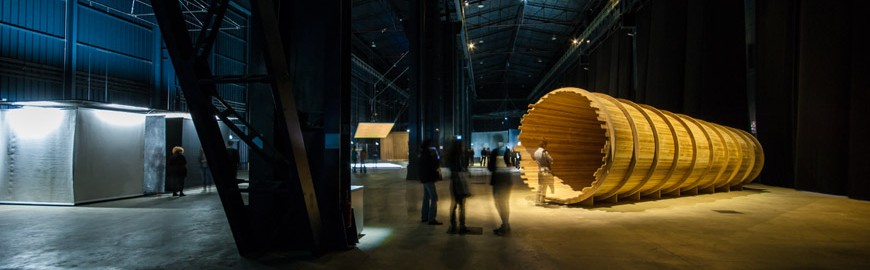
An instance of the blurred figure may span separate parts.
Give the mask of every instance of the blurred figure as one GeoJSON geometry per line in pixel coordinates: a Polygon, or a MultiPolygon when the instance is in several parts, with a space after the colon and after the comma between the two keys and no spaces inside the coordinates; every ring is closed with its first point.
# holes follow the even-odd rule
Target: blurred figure
{"type": "Polygon", "coordinates": [[[422,142],[420,153],[420,174],[420,179],[423,184],[423,196],[421,222],[427,222],[431,225],[441,225],[442,223],[436,220],[438,197],[435,182],[441,179],[440,170],[440,157],[431,139],[427,139],[422,142]]]}
{"type": "Polygon", "coordinates": [[[540,142],[538,147],[532,156],[539,166],[538,177],[538,188],[535,201],[536,205],[542,205],[545,203],[546,191],[549,186],[551,193],[554,193],[554,179],[551,170],[551,166],[553,162],[553,158],[551,157],[546,149],[548,143],[546,140],[540,142]]]}
{"type": "Polygon", "coordinates": [[[358,154],[356,149],[355,147],[351,149],[351,162],[352,172],[355,173],[356,173],[357,166],[358,160],[358,154]]]}
{"type": "Polygon", "coordinates": [[[481,150],[481,159],[480,163],[482,167],[487,167],[487,163],[489,156],[489,151],[488,147],[483,147],[481,150]]]}
{"type": "Polygon", "coordinates": [[[463,157],[465,152],[461,141],[457,140],[453,140],[448,150],[447,157],[447,163],[451,173],[450,189],[452,197],[452,201],[450,211],[450,227],[447,233],[458,233],[463,234],[469,232],[466,226],[465,201],[470,194],[468,186],[466,182],[461,176],[463,157]],[[459,227],[457,227],[457,209],[459,217],[459,227]]]}
{"type": "Polygon", "coordinates": [[[231,176],[234,181],[238,181],[237,176],[240,160],[240,155],[238,150],[233,147],[233,142],[231,141],[227,141],[226,143],[228,156],[229,158],[229,164],[232,171],[231,176]]]}
{"type": "Polygon", "coordinates": [[[173,193],[173,196],[187,196],[183,193],[184,185],[184,180],[187,175],[187,161],[183,154],[184,150],[181,146],[176,146],[172,148],[172,155],[167,159],[166,172],[167,178],[171,184],[173,193]]]}
{"type": "Polygon", "coordinates": [[[207,159],[204,151],[201,147],[200,150],[200,167],[202,179],[202,182],[203,192],[207,192],[210,188],[212,181],[212,177],[211,172],[209,169],[207,159]]]}
{"type": "Polygon", "coordinates": [[[504,144],[502,138],[497,137],[498,147],[490,152],[488,164],[488,169],[492,172],[491,181],[494,203],[502,222],[501,226],[493,231],[496,235],[502,236],[511,232],[509,221],[510,213],[510,208],[509,203],[512,186],[510,163],[511,152],[504,144]]]}
{"type": "Polygon", "coordinates": [[[472,147],[468,147],[466,152],[467,158],[466,169],[471,166],[473,166],[474,156],[474,150],[472,147]]]}
{"type": "Polygon", "coordinates": [[[367,173],[366,162],[368,155],[366,148],[367,147],[363,147],[360,151],[359,155],[360,163],[361,168],[360,169],[362,173],[367,173]]]}

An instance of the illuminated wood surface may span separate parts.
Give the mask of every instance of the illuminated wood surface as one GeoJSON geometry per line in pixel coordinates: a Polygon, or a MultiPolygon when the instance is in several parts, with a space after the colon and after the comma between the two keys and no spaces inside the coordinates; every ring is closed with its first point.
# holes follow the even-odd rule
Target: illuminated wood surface
{"type": "MultiPolygon", "coordinates": [[[[732,190],[750,182],[758,176],[764,163],[763,150],[757,140],[745,131],[711,123],[605,95],[576,88],[561,88],[547,94],[529,108],[521,123],[519,139],[522,146],[515,147],[525,157],[531,157],[541,140],[549,141],[548,150],[554,161],[551,167],[555,180],[555,192],[545,194],[548,201],[563,204],[585,203],[590,204],[594,201],[638,200],[642,197],[657,198],[664,194],[676,195],[704,193],[732,190]]],[[[538,166],[532,158],[523,158],[521,173],[525,183],[534,190],[538,188],[538,166]]]]}

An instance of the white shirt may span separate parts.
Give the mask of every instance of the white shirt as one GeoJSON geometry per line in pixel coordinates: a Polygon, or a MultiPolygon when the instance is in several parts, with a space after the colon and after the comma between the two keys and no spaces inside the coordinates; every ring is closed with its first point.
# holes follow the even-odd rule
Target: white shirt
{"type": "Polygon", "coordinates": [[[543,148],[544,147],[540,147],[534,152],[533,157],[538,164],[542,169],[547,169],[548,171],[553,161],[552,157],[549,155],[548,151],[543,148]]]}

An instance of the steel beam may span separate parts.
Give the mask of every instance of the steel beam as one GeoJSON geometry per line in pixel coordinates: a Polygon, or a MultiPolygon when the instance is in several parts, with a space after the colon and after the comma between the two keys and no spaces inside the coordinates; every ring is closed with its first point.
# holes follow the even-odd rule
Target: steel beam
{"type": "Polygon", "coordinates": [[[230,177],[236,173],[231,170],[236,166],[229,166],[230,162],[220,130],[214,118],[215,110],[211,102],[211,96],[207,93],[215,93],[215,84],[199,84],[200,78],[211,78],[211,73],[208,62],[203,59],[198,59],[186,27],[180,27],[186,24],[178,1],[153,1],[152,5],[157,21],[173,63],[180,84],[199,138],[213,174],[213,178],[235,241],[240,254],[244,256],[250,255],[255,252],[257,248],[254,244],[250,223],[247,222],[247,212],[240,193],[236,180],[230,177]]]}
{"type": "Polygon", "coordinates": [[[295,96],[292,83],[288,69],[287,62],[278,22],[274,0],[264,0],[262,1],[252,1],[252,11],[260,16],[254,16],[260,19],[264,37],[263,48],[266,66],[268,71],[272,78],[272,85],[274,92],[278,93],[283,110],[283,114],[291,146],[302,193],[302,199],[306,208],[311,235],[311,249],[314,254],[321,254],[324,250],[322,242],[322,227],[320,213],[302,133],[296,106],[295,96]]]}

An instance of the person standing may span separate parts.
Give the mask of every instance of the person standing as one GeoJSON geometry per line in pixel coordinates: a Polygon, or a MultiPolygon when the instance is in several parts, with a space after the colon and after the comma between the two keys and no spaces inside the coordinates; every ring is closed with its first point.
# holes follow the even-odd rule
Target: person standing
{"type": "Polygon", "coordinates": [[[176,146],[172,148],[172,155],[167,160],[166,171],[167,169],[166,175],[173,188],[173,196],[187,196],[183,193],[184,185],[184,180],[187,175],[187,161],[183,154],[184,150],[181,146],[176,146]]]}
{"type": "Polygon", "coordinates": [[[209,169],[207,159],[204,151],[201,147],[200,150],[200,167],[202,179],[202,182],[203,192],[207,192],[210,188],[212,181],[212,177],[211,172],[209,169]]]}
{"type": "Polygon", "coordinates": [[[501,138],[497,138],[498,144],[498,148],[494,149],[490,152],[488,164],[488,169],[492,172],[491,177],[491,181],[494,204],[502,222],[501,226],[493,231],[496,235],[502,236],[510,233],[510,226],[509,222],[510,212],[509,200],[512,187],[512,177],[510,167],[510,158],[511,154],[509,149],[504,144],[501,138]]]}
{"type": "Polygon", "coordinates": [[[541,141],[533,156],[539,167],[538,176],[538,188],[535,201],[536,205],[542,205],[545,203],[546,191],[548,187],[551,189],[551,193],[554,192],[554,181],[551,169],[553,158],[551,157],[546,149],[548,142],[546,141],[541,141]]]}
{"type": "Polygon", "coordinates": [[[448,150],[447,161],[451,174],[450,190],[452,197],[452,201],[450,211],[450,227],[447,233],[458,233],[463,234],[469,232],[466,226],[465,201],[470,194],[468,186],[464,179],[460,176],[463,160],[467,160],[463,156],[466,151],[463,151],[462,143],[458,140],[454,140],[451,144],[448,150]],[[457,227],[457,210],[458,214],[459,227],[457,227]]]}
{"type": "Polygon", "coordinates": [[[467,157],[466,169],[468,169],[468,167],[473,166],[474,156],[474,150],[472,147],[468,147],[466,153],[467,157]]]}
{"type": "Polygon", "coordinates": [[[487,167],[487,159],[489,158],[489,154],[488,147],[483,147],[481,150],[481,161],[480,163],[482,167],[487,167]]]}
{"type": "Polygon", "coordinates": [[[227,154],[229,158],[229,163],[231,170],[231,176],[234,181],[238,181],[237,176],[240,160],[240,155],[238,150],[233,147],[233,141],[227,141],[226,146],[227,154]]]}
{"type": "Polygon", "coordinates": [[[367,173],[367,169],[365,164],[368,157],[368,154],[365,146],[360,151],[359,157],[360,161],[360,165],[361,167],[360,169],[362,173],[367,173]]]}
{"type": "Polygon", "coordinates": [[[356,173],[358,158],[357,150],[354,148],[352,148],[351,151],[351,162],[352,172],[355,173],[356,173]]]}
{"type": "Polygon", "coordinates": [[[443,223],[436,220],[438,197],[435,182],[441,179],[440,171],[440,157],[431,139],[424,140],[420,150],[420,180],[423,185],[423,197],[421,213],[421,221],[426,222],[430,225],[441,225],[443,223]]]}

